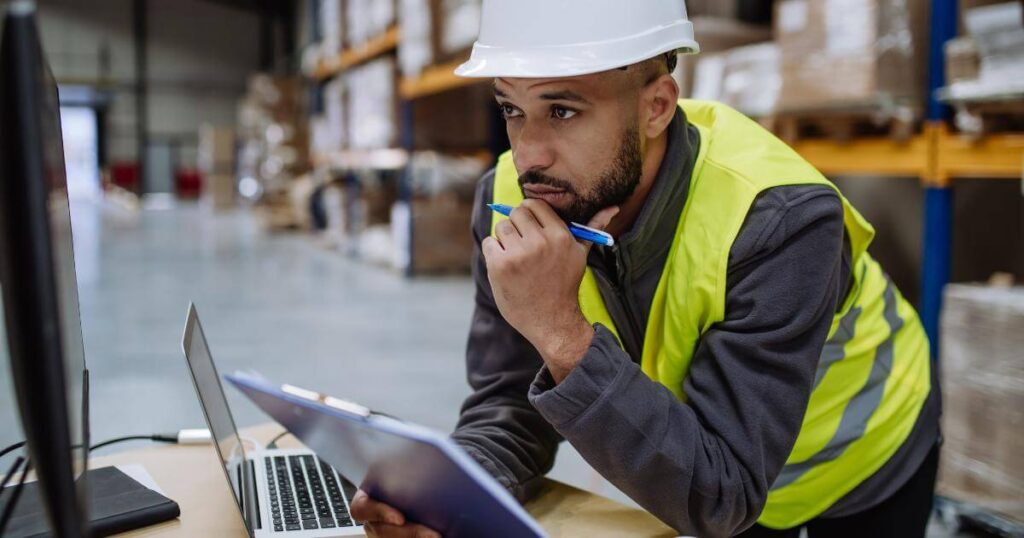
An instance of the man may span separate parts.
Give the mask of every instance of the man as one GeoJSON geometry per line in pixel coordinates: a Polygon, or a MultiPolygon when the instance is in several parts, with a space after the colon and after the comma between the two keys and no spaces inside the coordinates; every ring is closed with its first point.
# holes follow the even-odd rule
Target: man
{"type": "MultiPolygon", "coordinates": [[[[568,440],[596,470],[650,512],[681,533],[703,536],[797,536],[804,526],[811,536],[923,536],[931,505],[937,463],[939,395],[930,365],[927,340],[915,313],[866,251],[875,231],[826,179],[785,145],[745,117],[719,104],[677,100],[680,91],[670,75],[678,51],[697,52],[681,1],[484,0],[480,39],[459,75],[494,78],[496,100],[505,118],[512,149],[479,184],[473,230],[480,247],[475,255],[476,305],[467,351],[469,381],[475,391],[465,403],[454,439],[519,499],[529,499],[551,467],[559,441],[568,440]],[[571,238],[566,220],[608,230],[618,244],[596,248],[571,238]],[[493,202],[519,206],[508,219],[495,217],[484,205],[493,202]]],[[[433,532],[406,521],[398,511],[361,495],[352,510],[378,536],[429,536],[433,532]]]]}

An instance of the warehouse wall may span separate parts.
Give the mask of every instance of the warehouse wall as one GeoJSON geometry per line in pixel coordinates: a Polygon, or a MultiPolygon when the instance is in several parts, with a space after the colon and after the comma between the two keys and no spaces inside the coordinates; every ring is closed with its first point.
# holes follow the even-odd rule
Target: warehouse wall
{"type": "MultiPolygon", "coordinates": [[[[258,68],[259,20],[255,13],[232,9],[199,0],[150,1],[148,17],[149,131],[157,143],[175,140],[182,141],[182,159],[186,164],[194,161],[197,128],[203,121],[234,125],[236,101],[244,91],[247,76],[258,68]]],[[[106,87],[113,89],[114,99],[107,118],[108,155],[111,162],[136,159],[135,112],[133,89],[135,71],[132,26],[132,0],[45,0],[40,3],[40,26],[45,49],[58,83],[106,87]]]]}

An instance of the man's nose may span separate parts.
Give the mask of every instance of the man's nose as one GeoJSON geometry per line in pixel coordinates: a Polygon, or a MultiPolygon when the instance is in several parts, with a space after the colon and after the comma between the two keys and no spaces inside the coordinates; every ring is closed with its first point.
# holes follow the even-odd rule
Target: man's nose
{"type": "Polygon", "coordinates": [[[545,171],[554,164],[554,151],[546,132],[542,127],[527,125],[520,132],[513,150],[513,157],[516,168],[521,174],[530,171],[545,171]]]}

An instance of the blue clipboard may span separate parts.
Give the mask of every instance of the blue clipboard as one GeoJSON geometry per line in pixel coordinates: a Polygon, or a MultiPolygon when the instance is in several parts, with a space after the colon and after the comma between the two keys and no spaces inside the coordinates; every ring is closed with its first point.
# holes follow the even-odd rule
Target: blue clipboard
{"type": "Polygon", "coordinates": [[[226,380],[350,481],[372,497],[397,508],[410,520],[434,529],[449,538],[486,536],[495,537],[545,537],[545,532],[505,489],[448,437],[429,429],[373,413],[359,405],[287,385],[276,385],[255,374],[237,373],[225,376],[226,380]]]}

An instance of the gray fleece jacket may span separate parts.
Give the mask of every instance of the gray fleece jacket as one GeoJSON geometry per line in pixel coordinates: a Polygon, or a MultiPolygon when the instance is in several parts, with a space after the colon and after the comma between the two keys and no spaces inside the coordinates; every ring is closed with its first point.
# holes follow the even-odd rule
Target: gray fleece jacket
{"type": "MultiPolygon", "coordinates": [[[[683,388],[689,401],[681,403],[668,389],[644,376],[639,366],[648,311],[686,200],[700,135],[679,110],[669,129],[668,149],[651,193],[631,231],[619,238],[615,248],[594,247],[588,260],[624,346],[600,323],[587,354],[562,383],[555,385],[536,350],[499,315],[479,247],[474,254],[476,301],[467,348],[467,375],[474,393],[466,400],[453,438],[522,502],[535,494],[553,463],[559,441],[567,439],[598,472],[654,515],[681,533],[710,537],[735,535],[753,524],[763,509],[770,486],[781,471],[799,432],[830,323],[850,285],[850,248],[844,232],[842,202],[831,188],[820,186],[787,186],[766,190],[755,202],[731,250],[727,278],[725,319],[706,333],[699,344],[683,388]]],[[[908,440],[882,468],[829,509],[822,517],[835,517],[857,513],[886,499],[911,477],[938,439],[939,391],[933,390],[908,440]]],[[[477,245],[490,233],[493,170],[478,185],[473,230],[477,245]]]]}

